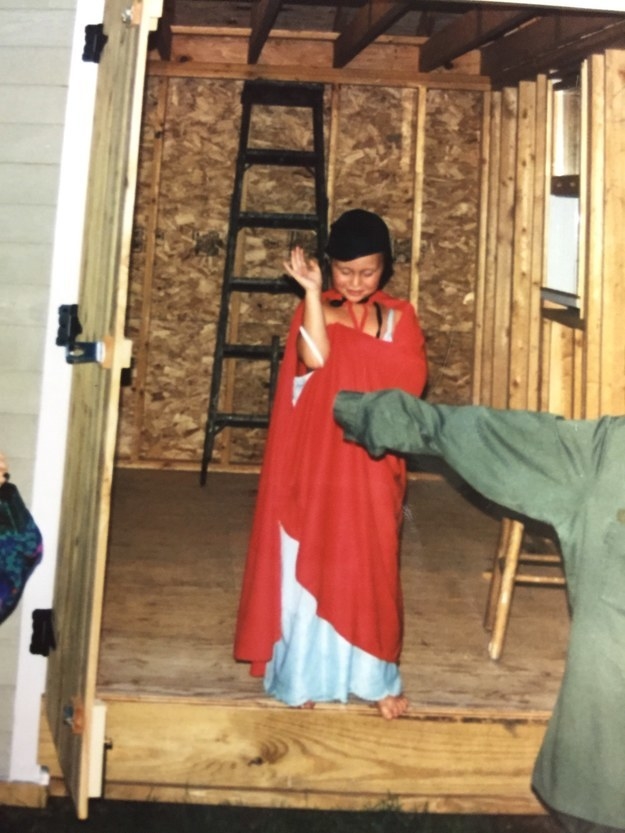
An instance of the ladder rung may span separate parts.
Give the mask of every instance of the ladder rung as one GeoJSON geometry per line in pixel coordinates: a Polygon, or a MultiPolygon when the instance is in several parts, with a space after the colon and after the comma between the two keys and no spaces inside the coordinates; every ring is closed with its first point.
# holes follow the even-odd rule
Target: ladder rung
{"type": "Polygon", "coordinates": [[[238,154],[231,202],[222,291],[201,468],[200,483],[204,485],[217,433],[224,428],[267,428],[275,394],[279,363],[284,354],[279,335],[272,335],[270,344],[251,344],[227,343],[228,320],[233,292],[304,295],[301,287],[292,279],[276,270],[276,274],[263,277],[234,276],[237,243],[244,243],[236,238],[243,229],[275,229],[312,232],[317,238],[317,249],[321,258],[325,247],[327,232],[326,222],[327,204],[323,143],[324,85],[319,83],[281,82],[252,79],[244,82],[241,97],[242,107],[238,154]],[[305,168],[314,184],[315,195],[314,204],[292,202],[287,192],[283,207],[286,211],[276,212],[278,206],[273,200],[264,204],[250,201],[249,205],[274,211],[241,211],[246,168],[254,166],[305,168]],[[267,362],[269,379],[266,414],[219,412],[218,407],[224,381],[222,375],[223,364],[227,359],[260,360],[267,362]],[[312,125],[311,141],[301,148],[265,146],[248,147],[255,105],[309,108],[312,125]],[[303,209],[308,213],[290,213],[292,207],[303,209]]]}
{"type": "Polygon", "coordinates": [[[294,280],[282,277],[274,279],[272,278],[253,278],[237,277],[230,279],[228,285],[231,291],[250,292],[261,292],[277,294],[280,293],[294,293],[298,290],[294,280]]]}
{"type": "Polygon", "coordinates": [[[323,84],[309,83],[248,81],[244,85],[241,97],[242,104],[261,104],[277,106],[293,106],[310,107],[319,106],[323,101],[323,84]]]}
{"type": "Polygon", "coordinates": [[[262,428],[268,426],[269,418],[267,415],[263,415],[239,413],[226,413],[222,412],[215,415],[215,424],[218,430],[222,428],[230,426],[235,427],[253,427],[262,428]]]}
{"type": "MultiPolygon", "coordinates": [[[[241,344],[225,344],[223,348],[223,354],[224,358],[234,358],[260,360],[270,360],[273,356],[273,351],[271,345],[259,344],[261,345],[241,344]]],[[[283,350],[280,350],[278,354],[280,356],[283,350]]]]}
{"type": "Polygon", "coordinates": [[[315,214],[296,214],[274,213],[248,212],[243,212],[239,215],[238,228],[247,227],[278,228],[289,229],[307,229],[314,230],[318,228],[320,224],[319,217],[315,214]]]}
{"type": "Polygon", "coordinates": [[[262,165],[290,166],[309,167],[314,166],[319,160],[319,156],[315,151],[280,149],[258,148],[249,148],[245,151],[244,158],[247,163],[262,165]]]}

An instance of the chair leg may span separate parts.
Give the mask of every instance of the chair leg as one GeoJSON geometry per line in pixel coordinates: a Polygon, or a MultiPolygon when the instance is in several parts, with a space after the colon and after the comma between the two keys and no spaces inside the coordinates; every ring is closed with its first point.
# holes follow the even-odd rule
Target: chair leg
{"type": "Polygon", "coordinates": [[[496,612],[496,608],[500,592],[503,571],[510,534],[512,521],[508,518],[504,517],[501,522],[499,539],[493,560],[492,573],[483,624],[485,630],[491,632],[493,628],[496,612]]]}
{"type": "Polygon", "coordinates": [[[524,525],[518,520],[509,520],[510,526],[508,535],[500,590],[496,607],[492,637],[488,647],[489,655],[493,660],[498,660],[501,655],[510,613],[510,609],[524,531],[524,525]]]}

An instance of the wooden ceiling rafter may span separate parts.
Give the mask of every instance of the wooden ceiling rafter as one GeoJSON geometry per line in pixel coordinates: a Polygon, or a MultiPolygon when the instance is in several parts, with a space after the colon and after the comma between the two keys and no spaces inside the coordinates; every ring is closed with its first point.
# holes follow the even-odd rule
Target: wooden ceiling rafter
{"type": "Polygon", "coordinates": [[[419,72],[429,72],[449,64],[452,60],[469,51],[480,48],[507,32],[516,28],[534,16],[536,11],[529,9],[514,11],[484,8],[469,11],[430,37],[421,47],[419,68],[419,72]]]}
{"type": "Polygon", "coordinates": [[[338,1],[334,17],[333,27],[334,31],[342,31],[346,26],[351,18],[351,14],[347,10],[347,5],[341,0],[338,1]]]}
{"type": "Polygon", "coordinates": [[[503,37],[482,49],[481,72],[490,78],[494,87],[511,86],[522,80],[529,80],[543,73],[569,71],[573,65],[581,63],[589,54],[599,49],[621,46],[625,43],[625,20],[623,16],[605,15],[564,15],[560,13],[533,19],[531,23],[503,37]]]}
{"type": "Polygon", "coordinates": [[[435,17],[430,10],[421,12],[417,28],[415,33],[417,37],[422,37],[429,38],[433,34],[435,23],[435,17]]]}
{"type": "MultiPolygon", "coordinates": [[[[535,7],[537,14],[539,9],[543,13],[548,14],[558,9],[570,12],[601,12],[623,13],[623,0],[520,0],[478,0],[475,4],[486,7],[491,5],[498,6],[535,7]]],[[[448,3],[452,3],[456,0],[437,0],[442,9],[448,3]]]]}
{"type": "Polygon", "coordinates": [[[370,0],[357,10],[349,23],[340,33],[335,43],[333,64],[334,68],[342,68],[368,45],[385,32],[401,17],[413,7],[414,3],[410,0],[370,0]]]}
{"type": "Polygon", "coordinates": [[[248,50],[248,63],[253,64],[257,63],[265,43],[272,29],[279,11],[282,4],[282,0],[256,0],[251,4],[250,15],[250,36],[248,50]]]}

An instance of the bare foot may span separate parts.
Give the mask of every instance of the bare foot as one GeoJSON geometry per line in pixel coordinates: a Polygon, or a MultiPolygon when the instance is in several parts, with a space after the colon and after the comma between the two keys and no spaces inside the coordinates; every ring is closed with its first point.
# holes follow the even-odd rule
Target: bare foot
{"type": "Polygon", "coordinates": [[[389,695],[377,702],[377,708],[383,718],[387,720],[391,720],[401,716],[408,710],[408,699],[403,695],[394,696],[389,695]]]}
{"type": "Polygon", "coordinates": [[[295,707],[297,708],[302,709],[313,709],[315,706],[315,702],[309,700],[299,706],[295,707]]]}

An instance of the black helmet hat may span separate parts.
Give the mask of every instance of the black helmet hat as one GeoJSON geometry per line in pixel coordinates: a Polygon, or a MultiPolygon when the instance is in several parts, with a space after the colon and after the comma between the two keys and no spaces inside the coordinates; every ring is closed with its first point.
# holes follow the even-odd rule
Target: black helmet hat
{"type": "Polygon", "coordinates": [[[373,212],[362,209],[351,209],[342,214],[331,226],[326,252],[330,258],[342,261],[348,261],[371,254],[380,253],[384,256],[384,268],[380,283],[380,288],[389,280],[393,273],[393,261],[390,236],[387,225],[381,217],[373,212]]]}

